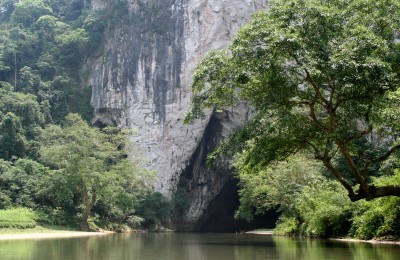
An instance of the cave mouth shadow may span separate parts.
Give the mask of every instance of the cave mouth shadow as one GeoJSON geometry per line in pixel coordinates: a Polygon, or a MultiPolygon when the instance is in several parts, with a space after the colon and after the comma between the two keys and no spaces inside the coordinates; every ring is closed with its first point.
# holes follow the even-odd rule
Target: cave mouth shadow
{"type": "Polygon", "coordinates": [[[268,211],[263,214],[255,215],[253,221],[248,222],[244,220],[237,220],[234,218],[234,214],[239,205],[239,199],[237,181],[236,179],[231,178],[224,186],[219,194],[210,204],[203,215],[196,223],[193,228],[193,231],[198,232],[243,232],[256,229],[271,229],[275,228],[279,213],[273,210],[268,211]]]}
{"type": "Polygon", "coordinates": [[[205,186],[208,191],[218,192],[218,193],[209,203],[207,207],[196,222],[186,222],[183,220],[172,220],[171,228],[179,232],[242,232],[261,228],[270,229],[274,228],[278,217],[278,213],[274,211],[269,211],[264,214],[256,215],[251,223],[241,220],[236,220],[234,217],[235,212],[239,206],[238,182],[235,178],[228,160],[218,160],[212,168],[207,167],[207,156],[211,153],[220,145],[220,141],[224,139],[223,130],[223,122],[231,122],[233,119],[228,111],[222,113],[213,113],[205,129],[201,140],[179,177],[178,187],[185,189],[190,197],[199,196],[194,198],[196,203],[200,200],[204,199],[208,200],[210,196],[204,195],[202,190],[205,186]],[[218,191],[216,190],[220,183],[224,186],[218,191]]]}

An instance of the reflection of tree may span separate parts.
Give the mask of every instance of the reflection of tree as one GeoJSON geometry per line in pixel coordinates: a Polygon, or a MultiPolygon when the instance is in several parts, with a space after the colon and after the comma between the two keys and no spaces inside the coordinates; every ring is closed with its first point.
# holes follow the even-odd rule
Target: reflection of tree
{"type": "Polygon", "coordinates": [[[4,259],[3,256],[9,256],[11,260],[12,259],[19,260],[31,259],[30,255],[34,250],[36,247],[36,242],[34,241],[1,241],[0,244],[1,244],[0,249],[0,259],[4,259]]]}
{"type": "Polygon", "coordinates": [[[274,244],[279,254],[279,259],[316,260],[324,259],[329,260],[335,260],[344,259],[348,260],[355,259],[353,260],[364,259],[383,259],[392,260],[397,259],[398,255],[398,248],[394,247],[382,247],[382,245],[373,245],[362,243],[332,241],[309,239],[299,239],[284,237],[273,237],[274,244]]]}

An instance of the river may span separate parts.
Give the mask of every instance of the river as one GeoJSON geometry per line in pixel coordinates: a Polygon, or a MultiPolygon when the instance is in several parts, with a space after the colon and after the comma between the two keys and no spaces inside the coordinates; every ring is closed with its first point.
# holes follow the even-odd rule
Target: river
{"type": "Polygon", "coordinates": [[[400,259],[400,245],[393,245],[358,243],[350,243],[334,241],[289,238],[285,237],[273,237],[269,235],[231,234],[217,234],[207,233],[203,234],[183,233],[150,233],[146,234],[115,234],[95,237],[28,240],[18,240],[0,241],[0,259],[25,260],[81,260],[91,259],[95,260],[156,259],[169,260],[233,260],[279,259],[314,260],[364,260],[375,259],[396,260],[400,259]]]}

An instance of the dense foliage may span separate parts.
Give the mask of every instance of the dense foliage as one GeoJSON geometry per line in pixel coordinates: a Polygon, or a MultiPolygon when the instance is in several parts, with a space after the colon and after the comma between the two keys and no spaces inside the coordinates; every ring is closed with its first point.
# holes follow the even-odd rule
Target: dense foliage
{"type": "Polygon", "coordinates": [[[90,87],[81,85],[81,67],[85,58],[90,57],[96,49],[93,44],[97,42],[97,46],[101,44],[101,39],[91,42],[103,28],[93,28],[93,15],[89,15],[88,8],[83,0],[64,1],[56,0],[1,0],[0,5],[0,81],[10,82],[15,91],[37,95],[37,100],[46,111],[46,119],[55,122],[60,122],[70,112],[80,112],[86,119],[90,118],[91,109],[89,104],[90,98],[90,87]]]}
{"type": "Polygon", "coordinates": [[[40,213],[37,219],[44,224],[78,226],[83,230],[88,230],[97,226],[107,227],[111,224],[128,224],[136,215],[135,210],[141,200],[146,199],[145,194],[151,194],[152,173],[139,166],[140,162],[139,156],[135,161],[127,157],[126,132],[113,128],[98,129],[91,127],[76,114],[68,114],[62,126],[54,125],[48,125],[41,132],[39,143],[40,145],[38,162],[31,159],[19,159],[11,162],[0,159],[0,208],[10,208],[16,206],[33,209],[40,213]]]}
{"type": "MultiPolygon", "coordinates": [[[[125,132],[115,128],[96,129],[88,125],[92,115],[90,104],[91,87],[84,85],[86,74],[85,66],[90,58],[96,56],[101,49],[104,29],[108,26],[113,26],[121,14],[127,10],[125,1],[114,1],[104,0],[110,7],[107,12],[90,10],[91,1],[79,0],[0,0],[0,208],[2,213],[8,216],[14,211],[23,215],[33,209],[35,216],[30,218],[30,226],[34,225],[34,221],[44,224],[78,227],[84,230],[93,229],[97,226],[114,229],[124,225],[129,225],[134,228],[138,227],[145,219],[136,212],[143,203],[155,196],[151,190],[153,174],[142,167],[140,153],[136,147],[129,147],[125,132]]],[[[16,218],[14,224],[10,222],[9,226],[25,226],[16,218]]],[[[148,222],[165,217],[156,213],[148,222]]],[[[173,203],[165,198],[164,204],[169,207],[173,203]]]]}
{"type": "Polygon", "coordinates": [[[238,169],[237,175],[240,181],[240,206],[235,214],[237,218],[251,220],[254,214],[261,214],[270,209],[277,209],[281,214],[274,233],[278,235],[295,235],[299,234],[314,237],[335,237],[350,236],[365,239],[378,237],[395,238],[400,236],[400,212],[399,207],[400,199],[396,197],[388,197],[376,199],[372,201],[362,201],[352,202],[347,198],[345,190],[339,183],[328,179],[324,175],[328,173],[323,169],[323,165],[305,155],[298,154],[283,161],[275,162],[266,167],[261,168],[257,171],[251,170],[239,159],[235,164],[238,169]]]}
{"type": "Polygon", "coordinates": [[[31,210],[24,208],[15,208],[17,209],[12,209],[4,210],[0,211],[0,228],[4,229],[5,228],[30,228],[35,227],[36,223],[36,214],[31,210]]]}
{"type": "Polygon", "coordinates": [[[146,190],[146,179],[148,183],[150,174],[138,166],[138,162],[134,163],[127,159],[125,146],[126,140],[122,134],[116,130],[107,128],[103,130],[92,128],[77,115],[71,113],[67,117],[63,126],[50,125],[43,130],[40,154],[43,162],[56,172],[56,182],[47,182],[47,189],[46,194],[53,197],[54,208],[63,203],[69,204],[74,214],[78,216],[82,230],[89,230],[88,221],[94,206],[98,201],[102,202],[103,210],[109,211],[106,216],[118,219],[122,222],[133,212],[135,202],[141,193],[146,190]],[[112,209],[118,207],[118,211],[112,209]],[[117,214],[122,216],[113,216],[117,214]]]}
{"type": "MultiPolygon", "coordinates": [[[[216,111],[236,104],[240,101],[247,101],[254,111],[252,120],[242,128],[236,131],[209,159],[214,160],[221,151],[234,155],[237,175],[241,183],[241,205],[237,213],[238,217],[250,219],[253,214],[271,207],[278,207],[282,212],[285,225],[300,233],[317,236],[339,235],[348,232],[351,225],[352,234],[360,236],[358,232],[366,221],[385,230],[394,229],[390,232],[372,235],[399,234],[398,226],[376,211],[371,210],[377,202],[364,202],[376,199],[386,205],[380,209],[389,209],[389,205],[398,207],[400,193],[399,168],[399,130],[400,39],[400,2],[393,0],[367,1],[363,0],[288,0],[271,0],[269,10],[256,13],[248,24],[241,29],[229,47],[224,50],[211,52],[197,65],[192,86],[195,95],[186,122],[205,115],[203,109],[212,108],[216,111]],[[300,152],[306,155],[309,159],[296,158],[294,167],[288,167],[281,162],[300,152]],[[345,194],[360,207],[358,214],[345,198],[345,194]],[[317,159],[322,164],[316,167],[310,159],[317,159]],[[341,184],[341,188],[329,179],[334,179],[341,184]]],[[[387,213],[398,222],[399,216],[395,209],[387,213]]]]}
{"type": "MultiPolygon", "coordinates": [[[[282,213],[275,233],[298,234],[319,237],[350,235],[363,238],[400,236],[400,171],[399,166],[400,94],[400,4],[395,0],[276,0],[270,2],[270,10],[257,13],[239,33],[228,49],[212,52],[198,65],[192,86],[195,93],[188,121],[203,115],[203,109],[212,107],[218,110],[244,100],[254,109],[253,120],[234,133],[210,158],[216,158],[221,151],[234,154],[234,163],[240,184],[240,205],[235,217],[249,220],[268,209],[276,209],[282,213]]],[[[152,173],[142,168],[139,153],[133,158],[127,156],[127,150],[136,151],[136,147],[128,147],[125,132],[114,128],[95,129],[88,125],[91,115],[90,99],[91,89],[83,83],[86,75],[85,64],[101,50],[104,28],[115,26],[121,16],[127,15],[126,0],[103,0],[110,6],[107,12],[89,10],[90,0],[0,0],[0,227],[31,227],[39,223],[78,227],[85,230],[100,227],[115,229],[125,225],[150,228],[168,219],[180,219],[188,210],[190,199],[184,190],[178,189],[171,200],[151,190],[152,173]]]]}

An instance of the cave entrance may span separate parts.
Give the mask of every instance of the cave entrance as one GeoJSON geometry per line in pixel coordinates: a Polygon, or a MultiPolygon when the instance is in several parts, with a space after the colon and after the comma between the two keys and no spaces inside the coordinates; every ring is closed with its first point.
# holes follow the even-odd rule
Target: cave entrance
{"type": "Polygon", "coordinates": [[[249,223],[243,220],[237,220],[234,218],[234,214],[239,205],[239,199],[237,181],[233,178],[226,183],[217,197],[213,200],[205,211],[205,212],[195,225],[193,231],[200,232],[239,232],[252,230],[261,228],[268,229],[273,229],[279,215],[277,212],[272,210],[262,214],[254,216],[253,221],[249,223]]]}
{"type": "Polygon", "coordinates": [[[234,178],[232,170],[227,160],[221,160],[215,163],[211,169],[206,165],[207,155],[213,152],[227,133],[224,134],[224,127],[222,122],[231,122],[230,113],[226,112],[224,113],[216,113],[211,116],[210,120],[196,149],[179,178],[179,182],[178,186],[186,190],[191,198],[195,198],[194,205],[203,205],[202,201],[208,201],[212,199],[202,214],[196,222],[174,221],[171,227],[177,231],[212,232],[231,232],[246,231],[261,228],[265,228],[270,229],[274,228],[278,215],[275,211],[269,211],[264,214],[255,216],[253,221],[249,223],[243,220],[241,221],[235,219],[234,214],[239,205],[239,201],[237,180],[234,178]],[[208,192],[212,194],[219,193],[214,198],[210,198],[208,192]]]}

